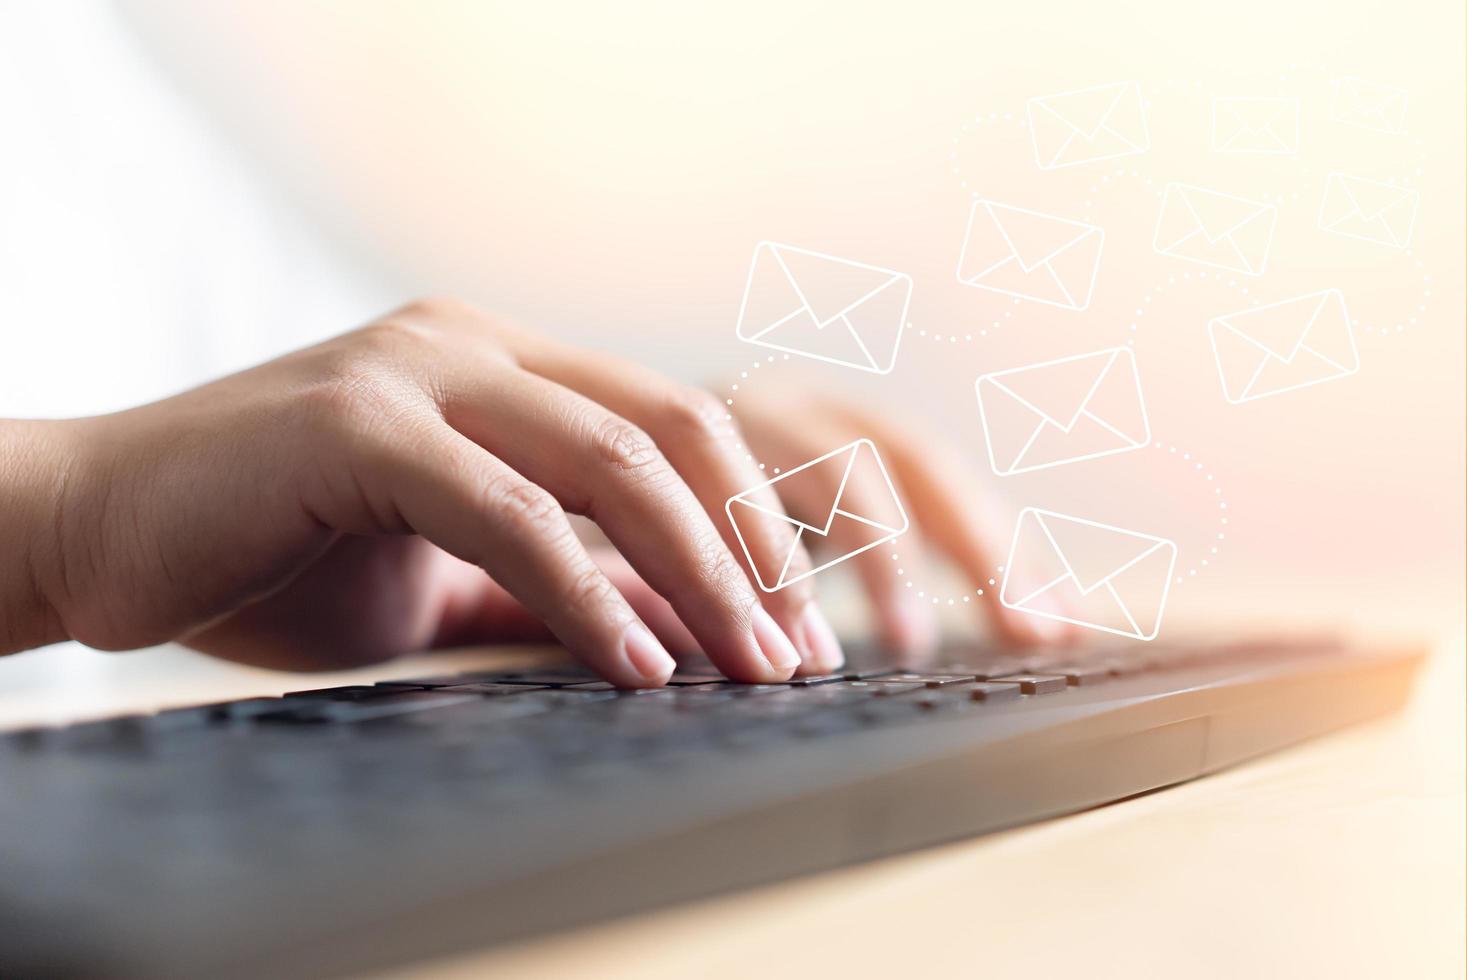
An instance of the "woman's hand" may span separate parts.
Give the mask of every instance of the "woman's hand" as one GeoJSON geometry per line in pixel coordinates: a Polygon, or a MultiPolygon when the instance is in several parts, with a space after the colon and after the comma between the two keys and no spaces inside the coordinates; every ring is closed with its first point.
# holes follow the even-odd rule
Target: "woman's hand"
{"type": "MultiPolygon", "coordinates": [[[[452,301],[411,304],[358,331],[164,401],[109,416],[64,422],[25,423],[23,471],[55,475],[34,481],[52,504],[28,516],[23,542],[33,599],[6,600],[5,608],[29,609],[41,625],[9,630],[9,649],[70,637],[107,650],[178,640],[222,657],[271,666],[324,668],[363,663],[433,646],[519,637],[542,623],[577,656],[615,684],[634,687],[662,684],[675,666],[664,645],[694,640],[721,671],[740,681],[765,682],[838,668],[843,654],[806,581],[773,594],[758,594],[734,554],[722,510],[726,499],[763,479],[735,448],[740,439],[719,400],[641,368],[525,333],[452,301]],[[594,560],[570,527],[568,512],[591,518],[631,566],[594,560]]],[[[771,522],[748,546],[758,553],[786,555],[796,543],[784,522],[771,522]]],[[[796,547],[795,569],[809,559],[796,547]]]]}
{"type": "MultiPolygon", "coordinates": [[[[972,602],[997,638],[1011,645],[1070,641],[1074,633],[1059,622],[1028,617],[1002,606],[991,584],[1002,555],[985,505],[986,495],[962,456],[934,435],[897,422],[885,407],[879,414],[849,403],[818,396],[794,402],[784,392],[776,404],[742,392],[734,409],[755,457],[789,466],[817,457],[863,436],[876,441],[917,533],[907,533],[900,541],[901,564],[907,575],[897,576],[885,548],[862,552],[851,559],[874,612],[876,626],[885,644],[903,654],[922,655],[937,641],[938,625],[930,598],[919,598],[905,583],[922,575],[924,543],[954,565],[972,586],[972,602]]],[[[791,515],[821,521],[837,488],[807,482],[792,482],[782,499],[791,515]]],[[[884,487],[847,482],[842,499],[843,508],[859,513],[876,512],[884,487]]]]}

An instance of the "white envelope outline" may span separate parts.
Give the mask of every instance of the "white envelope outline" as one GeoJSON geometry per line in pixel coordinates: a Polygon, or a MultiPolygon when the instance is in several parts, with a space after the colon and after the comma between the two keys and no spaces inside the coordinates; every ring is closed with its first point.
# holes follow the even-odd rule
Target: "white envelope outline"
{"type": "Polygon", "coordinates": [[[1212,147],[1216,152],[1248,154],[1293,154],[1299,150],[1300,103],[1297,98],[1217,97],[1213,99],[1212,147]]]}
{"type": "Polygon", "coordinates": [[[1166,186],[1154,236],[1154,248],[1159,253],[1203,265],[1251,275],[1262,275],[1265,270],[1277,219],[1277,209],[1274,205],[1190,185],[1173,182],[1166,186]],[[1236,237],[1241,231],[1266,218],[1268,227],[1261,255],[1249,255],[1237,244],[1236,237]],[[1199,214],[1200,205],[1230,202],[1240,218],[1211,227],[1199,214]],[[1183,232],[1170,241],[1163,241],[1163,229],[1169,216],[1182,216],[1183,232]],[[1216,253],[1211,259],[1184,253],[1182,247],[1197,243],[1199,237],[1216,253]]]}
{"type": "Polygon", "coordinates": [[[1360,368],[1359,356],[1343,295],[1338,289],[1329,289],[1214,318],[1207,326],[1227,402],[1238,404],[1354,375],[1360,368]],[[1292,339],[1261,338],[1248,322],[1267,316],[1272,323],[1277,323],[1276,310],[1297,305],[1300,312],[1297,335],[1292,339]],[[1292,369],[1307,380],[1256,389],[1264,370],[1280,365],[1292,369]],[[1256,367],[1249,367],[1245,358],[1243,367],[1229,371],[1223,345],[1239,340],[1245,342],[1247,352],[1256,355],[1256,367]],[[1347,353],[1343,358],[1320,353],[1319,346],[1340,347],[1347,353]],[[1336,339],[1327,345],[1318,342],[1333,333],[1336,339]]]}
{"type": "Polygon", "coordinates": [[[1155,639],[1159,632],[1176,562],[1177,546],[1170,540],[1085,519],[1027,506],[1020,514],[1011,546],[1000,591],[1000,603],[1006,607],[1039,617],[1060,621],[1104,632],[1146,641],[1155,639]],[[1058,545],[1050,528],[1051,522],[1069,522],[1129,539],[1136,539],[1149,546],[1096,580],[1087,583],[1076,574],[1071,560],[1058,545]],[[1082,596],[1105,587],[1120,608],[1132,629],[1126,630],[1100,624],[1032,605],[1036,600],[1062,586],[1074,586],[1082,596]],[[1166,575],[1158,576],[1160,596],[1155,600],[1156,616],[1148,628],[1140,625],[1113,583],[1116,577],[1163,549],[1168,553],[1166,575]],[[1016,571],[1025,565],[1025,556],[1018,553],[1019,543],[1026,521],[1035,522],[1064,570],[1060,576],[1019,597],[1011,593],[1016,571]]]}
{"type": "Polygon", "coordinates": [[[1334,81],[1330,110],[1330,120],[1340,123],[1391,135],[1404,134],[1408,94],[1405,89],[1370,81],[1356,77],[1345,77],[1334,81]]]}
{"type": "Polygon", "coordinates": [[[1322,230],[1338,235],[1403,249],[1409,247],[1419,208],[1420,192],[1384,182],[1338,173],[1331,173],[1327,177],[1318,224],[1322,230]],[[1362,205],[1362,198],[1368,195],[1378,199],[1372,203],[1362,205]]]}
{"type": "Polygon", "coordinates": [[[757,244],[741,305],[735,332],[739,339],[771,349],[880,374],[890,373],[894,367],[910,301],[912,281],[906,274],[788,245],[765,241],[757,244]],[[819,313],[785,260],[791,254],[870,274],[871,289],[863,289],[819,313]],[[875,297],[891,289],[904,290],[898,315],[889,318],[892,322],[882,325],[889,339],[880,348],[890,352],[883,358],[876,357],[850,317],[875,297]],[[860,353],[846,359],[788,345],[779,334],[780,328],[807,315],[817,331],[838,330],[849,336],[860,353]],[[765,266],[760,263],[774,263],[794,295],[793,303],[764,322],[751,322],[750,308],[757,277],[765,266]]]}
{"type": "Polygon", "coordinates": [[[908,530],[909,522],[893,482],[872,440],[861,438],[733,496],[726,501],[725,511],[759,587],[766,592],[775,592],[857,555],[894,539],[908,530]],[[812,525],[761,505],[757,500],[757,492],[770,487],[778,493],[778,483],[843,454],[849,457],[841,480],[822,525],[812,525]],[[750,550],[735,509],[735,504],[756,511],[762,519],[782,521],[794,527],[796,531],[789,553],[785,555],[778,574],[772,583],[766,582],[750,550]],[[851,551],[837,555],[797,575],[788,575],[790,562],[808,533],[821,538],[827,536],[838,515],[849,518],[882,532],[882,536],[851,551]],[[870,454],[885,484],[891,506],[900,517],[899,526],[877,521],[846,510],[842,507],[845,488],[851,473],[863,452],[870,454]]]}
{"type": "Polygon", "coordinates": [[[1038,364],[990,373],[979,377],[975,383],[990,465],[997,475],[1006,476],[1103,457],[1146,447],[1150,441],[1150,428],[1133,351],[1126,347],[1118,347],[1058,359],[1038,364]],[[1018,376],[1042,377],[1058,368],[1088,361],[1095,363],[1095,380],[1078,404],[1068,407],[1064,414],[1037,406],[1010,387],[1018,376]],[[1025,463],[1026,457],[1037,440],[1049,429],[1068,435],[1083,417],[1116,436],[1117,443],[1113,447],[1050,460],[1025,463]],[[1008,461],[1000,461],[996,455],[994,434],[987,399],[1006,398],[1028,409],[1037,421],[1021,448],[1008,461]],[[1133,391],[1142,426],[1141,432],[1127,432],[1090,410],[1091,402],[1108,382],[1133,391]]]}
{"type": "Polygon", "coordinates": [[[1104,230],[1097,226],[992,201],[979,199],[973,202],[959,258],[957,278],[963,284],[1045,304],[1078,311],[1086,309],[1092,297],[1104,244],[1104,230]],[[1053,241],[1061,244],[1029,253],[1015,246],[1012,235],[1004,226],[1004,221],[1017,219],[1051,224],[1055,232],[1053,241]],[[1093,261],[1080,261],[1080,273],[1069,283],[1055,270],[1054,263],[1070,254],[1081,256],[1089,247],[1094,249],[1093,261]],[[1032,284],[1032,288],[1018,288],[1016,283],[996,284],[1000,275],[1014,278],[1015,269],[1032,284]],[[972,271],[969,266],[977,264],[982,267],[972,271]]]}
{"type": "Polygon", "coordinates": [[[1149,134],[1140,87],[1135,81],[1102,84],[1082,89],[1031,98],[1026,105],[1037,165],[1042,169],[1055,169],[1146,152],[1149,147],[1149,134]],[[1130,109],[1132,127],[1118,125],[1117,116],[1130,109]]]}

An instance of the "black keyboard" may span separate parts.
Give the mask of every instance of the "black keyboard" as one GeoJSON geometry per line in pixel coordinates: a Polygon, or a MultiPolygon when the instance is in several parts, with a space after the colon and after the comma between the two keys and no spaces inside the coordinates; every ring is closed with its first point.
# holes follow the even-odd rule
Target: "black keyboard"
{"type": "Polygon", "coordinates": [[[884,666],[870,651],[842,673],[766,685],[732,684],[714,673],[687,668],[656,691],[619,691],[572,664],[533,670],[473,672],[304,691],[0,735],[0,975],[317,976],[394,963],[863,859],[1080,809],[1192,777],[1395,706],[1405,697],[1416,654],[1346,649],[1329,640],[1131,646],[1027,655],[963,649],[920,671],[884,666]]]}

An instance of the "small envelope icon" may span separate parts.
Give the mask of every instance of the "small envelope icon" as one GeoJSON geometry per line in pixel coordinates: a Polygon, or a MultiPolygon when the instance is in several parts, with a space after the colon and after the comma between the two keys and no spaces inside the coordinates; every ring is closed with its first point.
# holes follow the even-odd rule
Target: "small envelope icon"
{"type": "Polygon", "coordinates": [[[897,537],[908,529],[908,519],[874,444],[864,437],[729,498],[724,508],[760,588],[772,593],[897,537]],[[769,509],[758,502],[760,489],[792,490],[797,483],[804,484],[802,497],[828,500],[828,505],[808,523],[769,509]],[[796,533],[789,553],[757,557],[748,546],[752,521],[780,521],[793,527],[796,533]],[[843,550],[799,574],[790,576],[789,562],[800,543],[814,550],[838,531],[843,550]],[[885,493],[860,513],[846,507],[845,490],[853,475],[866,486],[884,488],[885,493]]]}
{"type": "Polygon", "coordinates": [[[1020,515],[1001,586],[1000,599],[1003,606],[1035,615],[1139,640],[1153,640],[1158,634],[1176,560],[1178,547],[1169,540],[1092,521],[1034,508],[1025,508],[1020,515]]]}
{"type": "Polygon", "coordinates": [[[1319,220],[1320,228],[1331,233],[1403,249],[1409,246],[1421,198],[1417,191],[1370,179],[1335,173],[1328,175],[1319,220]]]}
{"type": "Polygon", "coordinates": [[[738,338],[765,347],[880,374],[893,370],[912,290],[911,278],[904,274],[782,244],[761,241],[756,248],[740,310],[736,331],[738,338]]]}
{"type": "Polygon", "coordinates": [[[1033,98],[1027,104],[1029,124],[1038,166],[1042,169],[1055,169],[1090,162],[1143,153],[1149,148],[1149,136],[1141,92],[1138,84],[1134,81],[1099,85],[1084,89],[1033,98]]]}
{"type": "Polygon", "coordinates": [[[985,200],[977,200],[972,206],[956,275],[963,284],[1072,310],[1084,310],[1090,303],[1104,242],[1104,231],[1097,226],[985,200]]]}
{"type": "Polygon", "coordinates": [[[1217,97],[1213,100],[1212,147],[1217,152],[1257,154],[1293,154],[1299,150],[1300,104],[1296,98],[1217,97]]]}
{"type": "Polygon", "coordinates": [[[1273,205],[1174,182],[1166,187],[1154,237],[1154,247],[1157,252],[1204,265],[1250,275],[1261,275],[1265,269],[1277,216],[1277,208],[1273,205]]]}
{"type": "Polygon", "coordinates": [[[1352,375],[1359,371],[1359,359],[1344,298],[1339,290],[1330,289],[1215,318],[1207,325],[1227,401],[1236,404],[1352,375]]]}
{"type": "Polygon", "coordinates": [[[1012,475],[1144,448],[1150,442],[1150,431],[1133,352],[1128,348],[1113,348],[983,375],[976,380],[977,396],[991,465],[996,475],[1012,475]]]}
{"type": "Polygon", "coordinates": [[[1330,120],[1391,135],[1404,134],[1408,92],[1403,89],[1354,77],[1344,77],[1333,82],[1333,92],[1330,109],[1330,120]]]}

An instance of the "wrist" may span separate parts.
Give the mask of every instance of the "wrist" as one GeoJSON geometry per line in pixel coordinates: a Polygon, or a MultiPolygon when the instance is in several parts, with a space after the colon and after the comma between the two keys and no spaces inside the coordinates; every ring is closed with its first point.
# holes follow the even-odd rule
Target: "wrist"
{"type": "Polygon", "coordinates": [[[0,656],[65,640],[68,636],[54,600],[54,591],[63,581],[61,560],[66,491],[79,461],[75,422],[44,420],[0,420],[0,656]]]}

